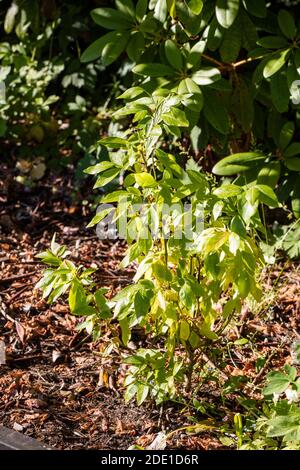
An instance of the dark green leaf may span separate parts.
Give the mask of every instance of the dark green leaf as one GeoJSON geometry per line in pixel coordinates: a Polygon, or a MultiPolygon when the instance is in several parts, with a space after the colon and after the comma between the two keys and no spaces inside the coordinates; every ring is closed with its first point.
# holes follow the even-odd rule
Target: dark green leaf
{"type": "Polygon", "coordinates": [[[168,39],[165,43],[165,53],[168,61],[171,66],[177,70],[181,70],[183,66],[183,61],[181,53],[177,46],[172,40],[168,39]]]}
{"type": "Polygon", "coordinates": [[[280,10],[279,14],[278,15],[278,23],[280,28],[282,32],[286,37],[290,39],[294,39],[295,35],[296,35],[297,31],[296,25],[293,17],[288,11],[284,10],[280,10]]]}
{"type": "Polygon", "coordinates": [[[133,71],[135,74],[153,77],[159,77],[170,76],[174,75],[174,70],[170,67],[166,65],[157,63],[148,63],[144,64],[140,64],[136,65],[133,69],[133,71]]]}
{"type": "Polygon", "coordinates": [[[121,11],[110,8],[97,8],[91,11],[91,16],[95,23],[107,29],[120,30],[128,30],[132,25],[131,20],[121,11]]]}

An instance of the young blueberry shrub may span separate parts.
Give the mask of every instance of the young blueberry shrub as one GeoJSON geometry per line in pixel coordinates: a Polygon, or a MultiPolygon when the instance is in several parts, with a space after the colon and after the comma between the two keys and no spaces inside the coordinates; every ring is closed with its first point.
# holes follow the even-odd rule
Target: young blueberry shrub
{"type": "Polygon", "coordinates": [[[101,201],[105,208],[97,213],[89,225],[96,225],[112,211],[114,220],[120,221],[126,213],[126,230],[128,249],[122,263],[124,269],[135,260],[138,264],[133,282],[108,302],[100,289],[93,293],[94,285],[91,280],[91,270],[83,270],[65,259],[67,252],[54,242],[51,251],[40,255],[42,260],[55,267],[47,270],[40,284],[46,297],[53,301],[70,288],[69,301],[71,312],[88,317],[82,325],[100,334],[103,322],[112,326],[117,319],[120,328],[123,347],[128,347],[133,329],[143,329],[152,344],[151,348],[143,347],[124,359],[129,366],[125,382],[127,399],[135,397],[140,405],[149,395],[158,402],[177,397],[181,383],[185,382],[187,390],[191,387],[193,371],[201,366],[203,353],[207,353],[213,342],[218,341],[225,329],[239,315],[243,303],[248,299],[259,301],[262,293],[257,281],[257,275],[263,264],[263,258],[255,239],[256,228],[260,226],[258,209],[260,204],[272,203],[277,206],[276,196],[271,189],[262,185],[245,185],[229,183],[218,186],[213,178],[205,175],[194,160],[189,158],[184,165],[179,164],[182,155],[173,155],[162,150],[161,146],[170,134],[164,121],[164,115],[172,110],[172,135],[179,135],[181,127],[187,126],[187,118],[180,107],[181,99],[177,96],[143,92],[144,98],[140,97],[138,109],[131,100],[119,111],[118,115],[133,113],[136,126],[129,129],[124,137],[108,137],[99,142],[110,149],[109,160],[101,162],[86,170],[87,174],[98,175],[95,188],[106,185],[122,171],[124,175],[122,189],[103,195],[101,201]],[[173,209],[167,213],[166,207],[173,209]]]}
{"type": "MultiPolygon", "coordinates": [[[[278,159],[269,139],[263,154],[258,135],[252,130],[255,109],[268,92],[259,88],[269,86],[271,78],[295,51],[288,40],[288,50],[275,59],[272,52],[263,45],[248,59],[238,60],[257,47],[258,36],[253,23],[258,16],[263,25],[267,14],[265,2],[261,0],[261,8],[252,7],[248,1],[221,2],[217,1],[139,1],[116,1],[116,9],[98,8],[91,13],[95,22],[111,31],[91,45],[81,57],[85,62],[100,57],[105,65],[112,63],[125,51],[130,59],[134,74],[133,85],[118,97],[126,102],[114,115],[115,133],[99,141],[108,150],[106,159],[85,170],[88,175],[97,175],[94,188],[106,188],[109,183],[118,181],[119,189],[106,193],[102,190],[99,210],[89,225],[102,227],[108,216],[129,246],[121,264],[124,269],[134,262],[137,267],[133,282],[108,300],[104,291],[92,282],[92,271],[73,265],[64,248],[53,242],[50,250],[39,257],[50,266],[39,284],[46,298],[53,302],[69,290],[69,303],[71,312],[84,318],[79,328],[85,328],[98,339],[109,329],[112,343],[108,350],[118,347],[127,365],[126,400],[136,398],[138,405],[149,397],[160,403],[169,399],[177,400],[191,390],[194,380],[204,366],[212,346],[225,338],[226,329],[235,323],[245,303],[259,302],[263,293],[257,280],[265,262],[257,241],[265,236],[264,207],[277,208],[280,204],[274,191],[280,175],[282,156],[278,159]],[[204,165],[191,156],[210,143],[220,155],[233,154],[214,165],[214,173],[222,177],[219,181],[203,169],[204,165]],[[258,66],[258,71],[250,69],[263,52],[266,58],[258,66]],[[251,67],[243,74],[239,72],[241,65],[251,67]],[[234,37],[238,38],[235,50],[230,46],[234,37]]],[[[286,131],[289,124],[280,122],[278,129],[285,125],[281,141],[283,145],[288,145],[294,134],[286,131]]],[[[262,111],[259,118],[263,121],[268,118],[262,111]]]]}

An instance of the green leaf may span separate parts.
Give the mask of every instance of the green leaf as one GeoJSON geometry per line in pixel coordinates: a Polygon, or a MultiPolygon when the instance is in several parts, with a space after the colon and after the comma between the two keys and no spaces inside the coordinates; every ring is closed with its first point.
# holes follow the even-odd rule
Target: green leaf
{"type": "Polygon", "coordinates": [[[216,7],[216,16],[218,21],[220,25],[226,29],[230,27],[233,23],[238,14],[240,1],[238,0],[217,0],[216,7]]]}
{"type": "Polygon", "coordinates": [[[282,32],[287,38],[292,39],[295,37],[297,32],[297,28],[293,17],[287,10],[281,10],[278,14],[278,23],[280,28],[282,32]]]}
{"type": "Polygon", "coordinates": [[[127,346],[131,336],[131,330],[130,330],[127,318],[121,320],[119,320],[119,323],[121,328],[121,332],[122,340],[125,346],[127,346]]]}
{"type": "Polygon", "coordinates": [[[146,91],[142,88],[138,86],[134,86],[129,88],[123,93],[116,98],[121,99],[133,99],[142,94],[146,91]]]}
{"type": "Polygon", "coordinates": [[[173,107],[167,112],[169,113],[163,113],[161,116],[162,120],[168,125],[170,126],[187,127],[189,126],[189,123],[185,115],[184,111],[178,109],[173,107]]]}
{"type": "Polygon", "coordinates": [[[137,405],[140,406],[146,399],[148,395],[150,390],[149,386],[143,384],[139,384],[137,387],[137,391],[136,395],[137,405]]]}
{"type": "Polygon", "coordinates": [[[109,32],[103,36],[92,43],[83,53],[80,58],[81,62],[86,63],[97,59],[101,56],[103,48],[104,48],[106,44],[112,41],[115,37],[115,33],[113,32],[109,32]]]}
{"type": "Polygon", "coordinates": [[[131,36],[128,43],[126,50],[129,57],[133,62],[137,62],[139,59],[145,48],[145,42],[144,35],[139,31],[134,31],[131,36]]]}
{"type": "Polygon", "coordinates": [[[261,18],[265,18],[267,14],[266,3],[265,5],[265,0],[243,0],[243,3],[246,10],[252,15],[261,18]]]}
{"type": "Polygon", "coordinates": [[[127,140],[124,139],[119,137],[106,137],[108,138],[101,139],[99,142],[100,144],[110,148],[114,148],[118,149],[121,148],[126,148],[127,146],[127,140]]]}
{"type": "Polygon", "coordinates": [[[204,106],[203,111],[206,118],[213,128],[214,128],[219,132],[224,135],[228,134],[230,126],[229,118],[229,114],[220,97],[215,91],[211,90],[205,90],[204,101],[204,106]]]}
{"type": "Polygon", "coordinates": [[[294,122],[290,121],[285,123],[280,132],[279,141],[279,147],[283,150],[288,146],[292,139],[295,131],[295,126],[294,122]]]}
{"type": "Polygon", "coordinates": [[[97,180],[93,188],[95,189],[104,186],[110,182],[120,173],[120,169],[116,168],[111,168],[103,173],[97,180]]]}
{"type": "Polygon", "coordinates": [[[138,0],[136,7],[136,17],[139,22],[141,22],[146,14],[147,12],[148,4],[148,0],[138,0]]]}
{"type": "Polygon", "coordinates": [[[243,172],[255,167],[259,165],[266,157],[260,153],[254,152],[247,152],[241,153],[234,154],[224,158],[214,166],[213,170],[212,170],[214,174],[222,176],[228,176],[243,172]]]}
{"type": "Polygon", "coordinates": [[[173,41],[169,39],[165,42],[165,53],[168,61],[171,66],[177,70],[181,70],[183,66],[183,61],[181,53],[174,41],[173,41]]]}
{"type": "Polygon", "coordinates": [[[271,89],[271,93],[272,101],[274,105],[278,112],[283,113],[287,112],[289,107],[290,99],[290,93],[287,85],[286,74],[281,72],[272,76],[270,81],[271,89]]]}
{"type": "Polygon", "coordinates": [[[131,22],[130,18],[121,11],[110,8],[97,8],[91,11],[91,17],[95,23],[107,29],[118,30],[127,30],[131,28],[133,22],[131,22]]]}
{"type": "Polygon", "coordinates": [[[286,416],[277,416],[267,421],[268,426],[268,430],[267,435],[270,437],[277,437],[284,436],[285,441],[300,442],[300,412],[298,407],[294,413],[294,414],[290,413],[286,416]]]}
{"type": "Polygon", "coordinates": [[[113,167],[115,167],[114,163],[113,163],[110,161],[102,161],[102,162],[87,168],[84,171],[84,173],[88,174],[93,175],[100,173],[113,167]]]}
{"type": "MultiPolygon", "coordinates": [[[[300,188],[298,184],[294,189],[292,195],[292,209],[294,214],[296,218],[300,218],[300,188]]],[[[298,235],[298,241],[300,237],[298,235]]],[[[299,250],[300,252],[300,247],[299,250]]],[[[295,244],[294,245],[295,247],[295,244]]]]}
{"type": "Polygon", "coordinates": [[[202,0],[188,0],[187,5],[188,3],[188,7],[192,12],[193,14],[198,15],[201,13],[203,7],[203,3],[202,0]]]}
{"type": "Polygon", "coordinates": [[[167,14],[167,0],[156,0],[156,4],[154,10],[154,18],[155,18],[162,23],[166,20],[167,14]]]}
{"type": "Polygon", "coordinates": [[[112,207],[108,208],[107,208],[99,212],[95,215],[91,221],[87,226],[87,228],[93,227],[93,226],[97,224],[105,218],[114,208],[112,207]]]}
{"type": "Polygon", "coordinates": [[[134,4],[132,0],[115,0],[116,5],[117,9],[126,15],[129,19],[131,18],[135,19],[135,8],[134,4]]]}
{"type": "Polygon", "coordinates": [[[191,77],[194,82],[199,85],[209,85],[221,79],[221,75],[220,71],[216,68],[212,67],[202,67],[199,71],[195,72],[191,77]]]}
{"type": "Polygon", "coordinates": [[[94,308],[88,305],[86,294],[84,289],[80,282],[76,279],[72,280],[71,288],[69,294],[69,305],[71,313],[75,315],[88,315],[97,312],[94,308]]]}
{"type": "Polygon", "coordinates": [[[157,187],[158,183],[156,181],[153,177],[153,176],[148,173],[144,172],[140,173],[137,173],[133,176],[135,176],[135,179],[138,185],[144,188],[151,187],[157,187]]]}
{"type": "Polygon", "coordinates": [[[137,385],[135,384],[130,384],[126,389],[124,397],[126,403],[133,399],[137,392],[137,385]]]}
{"type": "Polygon", "coordinates": [[[284,156],[287,158],[295,156],[295,155],[299,156],[300,154],[300,143],[295,142],[295,143],[290,144],[285,150],[284,152],[284,156]]]}
{"type": "Polygon", "coordinates": [[[151,267],[152,269],[153,274],[157,280],[164,282],[170,282],[172,279],[172,275],[166,264],[161,261],[156,261],[158,262],[153,263],[151,267]]]}
{"type": "Polygon", "coordinates": [[[17,3],[17,1],[13,1],[11,5],[8,9],[5,16],[4,23],[4,30],[8,35],[12,32],[15,25],[15,23],[16,17],[19,11],[19,6],[17,3]]]}
{"type": "Polygon", "coordinates": [[[119,191],[114,191],[105,195],[101,198],[101,203],[104,203],[119,202],[121,198],[122,199],[129,198],[131,195],[127,191],[123,190],[117,190],[119,191]]]}
{"type": "Polygon", "coordinates": [[[258,39],[257,27],[256,26],[251,20],[249,16],[245,11],[241,10],[240,11],[239,16],[237,20],[237,21],[241,21],[242,39],[242,44],[244,48],[248,51],[250,51],[254,49],[257,41],[258,39]]]}
{"type": "Polygon", "coordinates": [[[114,62],[126,48],[130,37],[129,32],[122,32],[114,31],[110,39],[103,48],[101,53],[102,63],[107,66],[114,62]]]}
{"type": "Polygon", "coordinates": [[[239,55],[242,44],[242,33],[241,24],[238,17],[237,19],[230,28],[226,30],[224,35],[222,43],[220,47],[220,52],[222,61],[227,62],[235,62],[239,55]]]}
{"type": "Polygon", "coordinates": [[[203,95],[198,85],[190,78],[186,78],[179,83],[178,89],[178,93],[183,95],[188,94],[192,96],[187,97],[182,99],[182,104],[189,109],[195,112],[200,112],[203,107],[203,95]]]}
{"type": "Polygon", "coordinates": [[[276,185],[279,179],[281,171],[281,167],[280,162],[276,161],[277,162],[272,162],[265,165],[261,169],[258,174],[257,179],[258,184],[266,185],[272,187],[270,188],[275,188],[276,185]]]}
{"type": "Polygon", "coordinates": [[[244,237],[245,237],[247,233],[245,225],[242,219],[239,215],[235,215],[232,219],[230,225],[231,230],[239,235],[239,236],[244,237]]]}
{"type": "Polygon", "coordinates": [[[263,203],[270,207],[278,207],[279,205],[277,197],[272,188],[266,185],[258,184],[254,186],[257,191],[258,189],[258,199],[263,203]]]}
{"type": "Polygon", "coordinates": [[[241,76],[238,81],[234,87],[233,92],[231,98],[231,105],[233,113],[235,116],[239,125],[244,132],[249,132],[252,127],[254,118],[254,111],[253,98],[251,94],[248,86],[245,80],[241,76]]]}
{"type": "Polygon", "coordinates": [[[190,330],[189,323],[185,320],[181,320],[180,322],[179,331],[179,335],[181,340],[186,341],[189,339],[190,334],[190,330]]]}
{"type": "Polygon", "coordinates": [[[300,143],[294,143],[290,144],[284,151],[284,155],[285,161],[284,159],[285,166],[289,169],[293,171],[300,171],[300,143]]]}
{"type": "Polygon", "coordinates": [[[290,170],[300,172],[300,158],[294,157],[289,157],[291,158],[286,158],[284,162],[286,167],[290,170]]]}
{"type": "Polygon", "coordinates": [[[234,197],[238,195],[243,191],[241,187],[233,184],[225,184],[220,187],[214,190],[213,193],[214,194],[218,197],[222,199],[227,198],[234,197]]]}
{"type": "Polygon", "coordinates": [[[136,65],[133,69],[133,73],[140,75],[142,75],[152,77],[159,77],[170,76],[174,75],[174,70],[170,67],[166,65],[157,63],[147,63],[145,64],[140,64],[136,65]]]}
{"type": "Polygon", "coordinates": [[[285,48],[289,46],[289,44],[287,40],[281,36],[267,36],[263,38],[262,38],[257,41],[257,44],[262,47],[269,49],[276,49],[285,48]]]}
{"type": "Polygon", "coordinates": [[[290,384],[290,380],[289,380],[288,376],[283,373],[279,372],[275,371],[277,372],[273,372],[269,373],[267,378],[268,380],[268,384],[263,390],[263,394],[267,396],[268,395],[272,395],[275,393],[282,393],[287,389],[290,384]]]}
{"type": "Polygon", "coordinates": [[[229,236],[229,232],[224,230],[218,230],[211,228],[212,229],[207,229],[203,231],[200,238],[200,242],[199,249],[202,249],[204,255],[208,255],[209,253],[218,251],[228,240],[229,236]]]}
{"type": "Polygon", "coordinates": [[[290,49],[286,49],[286,50],[272,54],[264,67],[263,74],[264,78],[269,78],[280,70],[286,62],[289,54],[290,53],[290,49]]]}

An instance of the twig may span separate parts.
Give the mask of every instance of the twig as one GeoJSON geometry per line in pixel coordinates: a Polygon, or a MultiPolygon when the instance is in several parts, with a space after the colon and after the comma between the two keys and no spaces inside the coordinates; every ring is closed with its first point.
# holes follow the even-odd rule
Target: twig
{"type": "Polygon", "coordinates": [[[259,381],[262,376],[263,376],[267,369],[271,360],[277,353],[279,349],[278,347],[276,350],[272,352],[266,361],[264,365],[257,375],[256,376],[252,382],[251,385],[256,385],[259,381]]]}
{"type": "Polygon", "coordinates": [[[226,380],[228,380],[228,376],[220,369],[216,366],[210,358],[204,353],[202,353],[202,356],[206,363],[212,368],[218,371],[223,379],[226,380]]]}
{"type": "Polygon", "coordinates": [[[0,279],[0,284],[9,282],[13,282],[18,280],[32,276],[38,274],[35,272],[30,272],[32,273],[20,274],[22,275],[17,275],[2,279],[0,279]]]}

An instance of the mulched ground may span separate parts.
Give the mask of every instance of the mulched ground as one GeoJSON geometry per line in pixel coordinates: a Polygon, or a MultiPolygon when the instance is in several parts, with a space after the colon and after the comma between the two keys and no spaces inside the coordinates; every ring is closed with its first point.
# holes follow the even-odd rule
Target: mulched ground
{"type": "MultiPolygon", "coordinates": [[[[88,267],[98,267],[96,278],[99,285],[109,287],[111,294],[131,281],[134,270],[119,271],[118,265],[125,248],[123,242],[109,243],[98,240],[93,230],[84,228],[91,215],[88,205],[82,205],[82,200],[87,199],[89,189],[73,190],[72,175],[57,176],[49,175],[28,190],[14,180],[16,170],[1,164],[0,171],[0,340],[6,347],[6,365],[0,365],[0,423],[60,449],[126,449],[132,444],[149,445],[160,430],[174,430],[191,423],[191,417],[201,419],[201,415],[190,408],[167,404],[162,409],[152,404],[136,407],[133,403],[125,404],[122,395],[123,371],[116,355],[104,360],[101,356],[102,342],[94,343],[89,336],[76,330],[79,319],[69,314],[67,306],[62,301],[49,307],[34,288],[41,275],[43,267],[33,256],[48,247],[54,232],[57,232],[57,242],[68,245],[74,260],[88,267]]],[[[290,347],[293,342],[300,339],[300,272],[296,263],[283,263],[265,272],[264,281],[267,299],[258,311],[245,310],[239,325],[228,332],[232,342],[242,336],[255,340],[255,349],[252,342],[243,346],[232,347],[230,355],[223,367],[223,374],[244,376],[251,379],[250,395],[257,393],[256,389],[270,369],[291,361],[290,347]],[[256,364],[259,358],[267,358],[265,366],[257,372],[256,364]]],[[[168,447],[196,449],[218,449],[223,448],[216,435],[208,432],[193,436],[178,431],[168,443],[168,447]]],[[[202,388],[197,385],[197,398],[209,407],[218,399],[216,384],[208,381],[202,388]]],[[[233,413],[219,400],[218,410],[225,420],[233,413]]]]}

